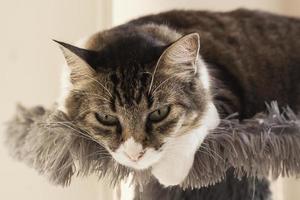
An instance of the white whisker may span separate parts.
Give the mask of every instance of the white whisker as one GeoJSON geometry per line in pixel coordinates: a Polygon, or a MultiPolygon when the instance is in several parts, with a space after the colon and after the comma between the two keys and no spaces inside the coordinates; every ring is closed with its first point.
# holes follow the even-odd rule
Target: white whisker
{"type": "Polygon", "coordinates": [[[153,90],[153,95],[155,93],[158,88],[159,88],[168,81],[173,78],[177,76],[178,75],[174,75],[169,77],[163,81],[153,90]]]}
{"type": "Polygon", "coordinates": [[[163,56],[164,56],[165,52],[163,52],[161,56],[159,58],[154,69],[154,71],[153,71],[151,80],[148,93],[149,95],[151,92],[151,91],[153,84],[156,72],[157,72],[157,69],[163,56]]]}
{"type": "Polygon", "coordinates": [[[104,89],[112,98],[113,96],[107,88],[101,83],[97,80],[92,77],[91,77],[87,75],[83,75],[89,78],[97,83],[101,86],[102,86],[103,90],[104,89]]]}
{"type": "Polygon", "coordinates": [[[95,99],[99,99],[109,102],[110,102],[112,101],[102,96],[96,94],[90,93],[84,91],[78,90],[72,90],[71,92],[82,94],[93,97],[98,97],[95,99]]]}

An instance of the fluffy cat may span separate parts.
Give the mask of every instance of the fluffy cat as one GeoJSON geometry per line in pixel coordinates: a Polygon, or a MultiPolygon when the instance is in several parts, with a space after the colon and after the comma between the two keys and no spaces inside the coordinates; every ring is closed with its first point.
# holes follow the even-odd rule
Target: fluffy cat
{"type": "MultiPolygon", "coordinates": [[[[125,166],[139,170],[150,169],[161,185],[168,186],[178,185],[184,180],[193,164],[194,154],[210,130],[218,126],[219,119],[235,112],[239,112],[241,120],[265,109],[264,103],[275,99],[282,105],[290,105],[296,112],[300,107],[300,20],[257,11],[237,10],[228,13],[197,11],[172,11],[143,17],[114,28],[96,34],[87,39],[81,48],[60,42],[69,70],[64,79],[68,81],[60,99],[60,108],[73,118],[95,139],[101,143],[116,161],[125,166]]],[[[224,185],[212,186],[209,192],[213,193],[218,190],[224,190],[231,181],[227,181],[224,185]]],[[[247,179],[243,179],[243,189],[247,190],[250,184],[247,179]]],[[[232,194],[231,199],[239,199],[238,195],[232,194]]],[[[212,199],[223,199],[221,195],[212,199]]],[[[241,187],[238,183],[231,187],[241,187]]],[[[228,178],[233,179],[230,172],[228,178]]],[[[167,190],[159,186],[162,191],[167,190]]]]}

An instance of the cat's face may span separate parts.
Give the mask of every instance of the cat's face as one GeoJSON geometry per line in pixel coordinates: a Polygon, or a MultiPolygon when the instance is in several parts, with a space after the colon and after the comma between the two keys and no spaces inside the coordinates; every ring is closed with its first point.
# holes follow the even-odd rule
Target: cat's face
{"type": "MultiPolygon", "coordinates": [[[[150,61],[142,64],[137,61],[117,64],[124,66],[119,66],[115,63],[107,70],[101,70],[91,67],[96,60],[86,60],[79,56],[80,51],[85,51],[63,44],[63,48],[68,64],[71,68],[71,78],[73,86],[66,100],[67,111],[71,118],[96,141],[103,145],[116,161],[123,165],[137,169],[146,169],[158,162],[166,152],[173,148],[188,148],[190,144],[177,144],[172,146],[172,142],[181,136],[190,132],[200,126],[204,126],[201,122],[211,100],[208,88],[207,72],[198,56],[199,46],[199,38],[197,34],[191,34],[180,39],[168,47],[157,49],[150,61]]],[[[95,52],[87,52],[98,59],[102,56],[95,52]]],[[[208,133],[203,131],[203,137],[208,133]]]]}

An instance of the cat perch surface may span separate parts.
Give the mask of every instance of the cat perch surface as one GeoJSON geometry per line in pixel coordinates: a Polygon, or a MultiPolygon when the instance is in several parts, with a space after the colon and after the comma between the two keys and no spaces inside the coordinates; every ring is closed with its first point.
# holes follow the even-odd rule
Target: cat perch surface
{"type": "MultiPolygon", "coordinates": [[[[268,112],[258,114],[251,119],[240,122],[233,117],[222,120],[218,128],[212,131],[201,145],[195,156],[193,167],[185,180],[181,185],[182,188],[197,188],[214,184],[222,180],[225,176],[227,170],[233,168],[236,176],[240,178],[246,176],[259,178],[271,174],[275,179],[279,176],[296,176],[300,174],[300,119],[289,107],[280,112],[275,102],[267,106],[268,112]]],[[[54,184],[69,185],[73,176],[84,176],[92,174],[97,174],[99,178],[106,177],[110,179],[112,184],[116,184],[132,172],[136,184],[143,185],[154,179],[149,170],[141,171],[135,171],[116,163],[105,149],[87,134],[62,112],[54,108],[47,110],[42,107],[26,108],[19,106],[15,118],[9,122],[6,134],[8,147],[12,156],[34,168],[42,174],[47,175],[54,184]]]]}

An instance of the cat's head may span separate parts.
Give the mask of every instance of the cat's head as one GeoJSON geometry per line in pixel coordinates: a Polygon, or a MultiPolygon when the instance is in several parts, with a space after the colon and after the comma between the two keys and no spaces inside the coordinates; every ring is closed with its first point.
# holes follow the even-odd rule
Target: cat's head
{"type": "MultiPolygon", "coordinates": [[[[64,43],[60,43],[70,70],[70,79],[72,86],[65,100],[66,113],[84,130],[95,140],[102,144],[117,162],[136,169],[146,169],[160,160],[166,151],[171,148],[189,148],[189,144],[180,144],[180,141],[174,142],[180,136],[187,134],[200,127],[214,128],[218,122],[216,109],[210,107],[212,100],[207,69],[199,54],[200,42],[198,33],[192,33],[178,39],[170,44],[166,44],[146,35],[140,34],[118,37],[108,42],[105,46],[98,50],[86,50],[64,43]],[[214,119],[204,120],[206,115],[217,116],[214,119]]],[[[202,138],[206,137],[207,131],[197,133],[202,138]]]]}

